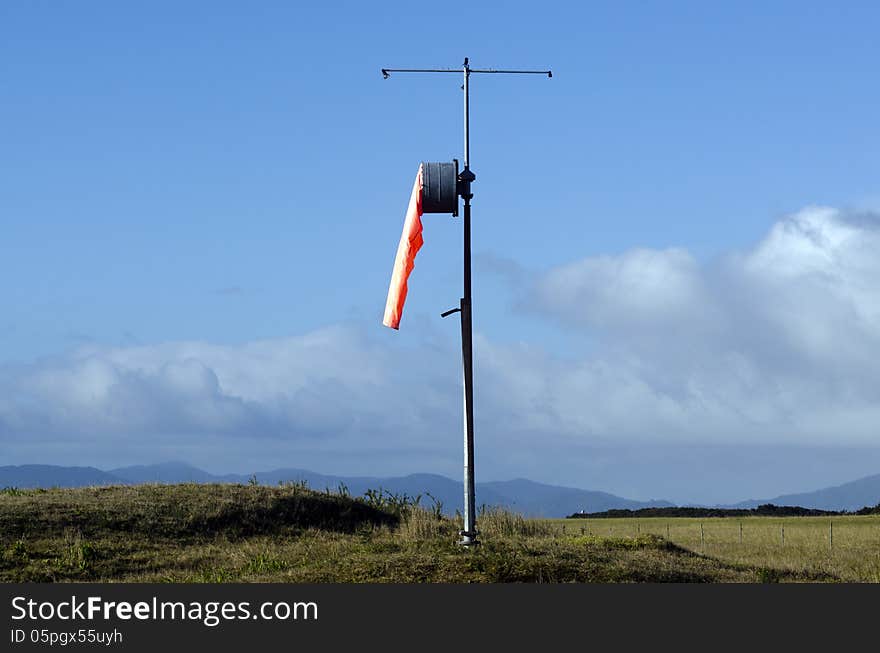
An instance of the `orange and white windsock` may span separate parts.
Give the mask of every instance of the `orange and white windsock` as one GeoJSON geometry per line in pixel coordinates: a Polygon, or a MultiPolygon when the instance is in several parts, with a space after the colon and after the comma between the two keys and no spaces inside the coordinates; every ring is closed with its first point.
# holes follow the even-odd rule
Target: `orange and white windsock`
{"type": "Polygon", "coordinates": [[[421,164],[415,180],[407,211],[404,224],[394,264],[384,315],[383,324],[388,327],[398,330],[407,294],[407,280],[413,268],[416,255],[423,244],[421,217],[423,213],[422,201],[423,185],[423,170],[421,164]]]}

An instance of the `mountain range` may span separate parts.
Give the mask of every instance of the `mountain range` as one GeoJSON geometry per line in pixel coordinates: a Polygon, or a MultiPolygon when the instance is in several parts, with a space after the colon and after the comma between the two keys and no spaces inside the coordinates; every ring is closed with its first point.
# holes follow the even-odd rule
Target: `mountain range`
{"type": "MultiPolygon", "coordinates": [[[[184,463],[173,462],[151,465],[143,465],[104,470],[91,467],[66,467],[43,465],[0,466],[0,487],[32,488],[37,487],[76,487],[93,485],[190,482],[205,483],[249,483],[254,476],[260,484],[275,485],[279,483],[305,481],[309,488],[338,490],[343,487],[353,496],[361,496],[368,490],[383,489],[396,494],[421,495],[423,505],[430,506],[438,500],[446,513],[454,513],[463,502],[461,482],[433,474],[414,474],[397,477],[370,477],[325,475],[301,469],[285,468],[249,475],[230,474],[216,475],[184,463]]],[[[672,506],[669,501],[635,501],[603,492],[543,484],[525,479],[476,483],[477,505],[504,506],[529,516],[562,517],[582,510],[590,512],[619,508],[633,509],[672,506]]]]}
{"type": "Polygon", "coordinates": [[[781,495],[768,500],[757,500],[751,499],[729,507],[746,508],[754,508],[762,504],[771,503],[778,506],[798,506],[823,510],[839,510],[854,511],[864,507],[872,507],[880,504],[880,474],[865,477],[836,486],[827,487],[811,492],[781,495]]]}
{"type": "MultiPolygon", "coordinates": [[[[283,468],[250,475],[231,474],[215,475],[185,463],[170,462],[160,464],[131,466],[105,470],[89,467],[73,467],[41,465],[0,466],[0,487],[32,488],[37,487],[76,487],[93,485],[190,482],[205,483],[249,483],[255,476],[257,483],[273,485],[286,482],[306,482],[309,488],[338,490],[344,487],[352,496],[360,496],[370,489],[383,489],[396,494],[421,495],[423,506],[439,500],[445,513],[453,513],[462,504],[462,487],[460,482],[436,474],[414,474],[397,477],[370,477],[327,475],[296,468],[283,468]]],[[[476,483],[478,505],[503,506],[530,516],[563,517],[580,511],[599,512],[614,509],[636,509],[652,507],[670,507],[676,504],[662,500],[638,501],[599,491],[543,484],[526,479],[476,483]]],[[[743,501],[737,504],[719,507],[750,508],[769,503],[780,506],[797,506],[827,510],[855,510],[880,503],[880,473],[840,485],[806,493],[783,495],[768,499],[743,501]]]]}

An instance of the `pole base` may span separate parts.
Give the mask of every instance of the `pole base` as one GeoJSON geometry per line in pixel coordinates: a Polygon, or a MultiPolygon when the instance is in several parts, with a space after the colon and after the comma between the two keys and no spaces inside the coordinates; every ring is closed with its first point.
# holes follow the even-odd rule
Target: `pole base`
{"type": "Polygon", "coordinates": [[[468,547],[474,546],[478,546],[481,544],[477,539],[477,531],[472,532],[458,531],[461,538],[457,543],[458,545],[468,547]]]}

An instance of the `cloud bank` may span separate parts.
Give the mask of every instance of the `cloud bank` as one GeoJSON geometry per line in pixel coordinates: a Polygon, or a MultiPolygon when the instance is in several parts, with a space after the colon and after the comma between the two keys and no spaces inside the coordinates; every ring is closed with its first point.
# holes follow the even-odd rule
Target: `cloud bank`
{"type": "MultiPolygon", "coordinates": [[[[621,254],[587,258],[527,276],[516,300],[590,345],[588,354],[576,357],[552,356],[538,343],[509,345],[476,336],[477,422],[483,448],[500,450],[539,446],[565,452],[565,448],[606,443],[793,444],[873,445],[880,434],[880,267],[880,217],[813,206],[779,221],[756,246],[705,264],[683,249],[634,249],[621,254]]],[[[430,470],[433,452],[449,446],[449,434],[460,430],[460,377],[457,340],[401,346],[398,340],[351,325],[337,325],[299,336],[234,345],[184,342],[128,347],[83,347],[65,355],[28,364],[0,367],[0,446],[8,452],[64,442],[87,450],[147,443],[226,447],[233,457],[253,446],[271,447],[281,443],[332,452],[402,449],[427,452],[418,467],[430,470]]]]}
{"type": "MultiPolygon", "coordinates": [[[[701,264],[684,249],[632,250],[617,256],[588,258],[547,271],[532,283],[525,303],[569,328],[589,334],[599,342],[596,358],[582,363],[582,380],[571,382],[586,386],[605,368],[619,376],[604,385],[602,395],[625,410],[651,416],[650,423],[666,437],[757,442],[876,443],[880,421],[880,372],[874,362],[880,349],[880,217],[869,214],[850,215],[830,208],[812,207],[776,223],[764,239],[748,251],[731,253],[709,264],[701,264]]],[[[617,432],[635,434],[623,413],[605,427],[622,426],[617,432]]]]}

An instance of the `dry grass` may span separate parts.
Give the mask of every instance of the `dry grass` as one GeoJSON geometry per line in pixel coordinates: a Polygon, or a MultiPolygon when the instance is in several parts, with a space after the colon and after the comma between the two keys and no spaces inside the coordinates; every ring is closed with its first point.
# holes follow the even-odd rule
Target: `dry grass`
{"type": "Polygon", "coordinates": [[[825,575],[850,582],[880,582],[880,515],[861,516],[807,517],[685,518],[621,518],[551,520],[545,521],[559,532],[578,533],[583,529],[586,534],[631,536],[640,534],[656,534],[683,548],[729,563],[746,566],[771,568],[798,574],[825,575]],[[833,548],[830,540],[833,522],[833,548]],[[704,527],[701,541],[700,524],[704,527]]]}
{"type": "Polygon", "coordinates": [[[554,535],[555,529],[550,525],[538,520],[526,519],[521,515],[510,511],[498,508],[483,509],[478,516],[479,531],[487,538],[527,538],[548,537],[554,535]]]}
{"type": "Polygon", "coordinates": [[[366,500],[310,491],[305,488],[186,484],[170,486],[153,485],[65,490],[0,492],[0,581],[251,582],[751,582],[763,580],[826,580],[834,578],[816,573],[718,561],[645,533],[638,537],[582,535],[570,529],[563,535],[559,526],[499,510],[482,511],[477,521],[482,545],[469,550],[457,545],[459,524],[432,511],[394,497],[374,495],[366,500]]]}

